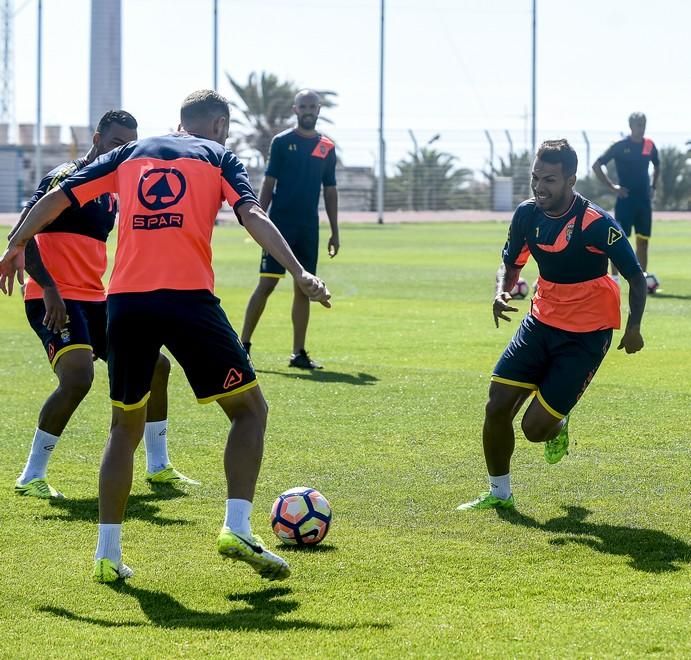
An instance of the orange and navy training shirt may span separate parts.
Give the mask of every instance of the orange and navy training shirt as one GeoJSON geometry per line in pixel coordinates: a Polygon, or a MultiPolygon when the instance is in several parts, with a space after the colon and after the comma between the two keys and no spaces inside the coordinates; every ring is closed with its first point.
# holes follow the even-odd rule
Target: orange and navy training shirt
{"type": "Polygon", "coordinates": [[[104,155],[60,184],[62,189],[75,204],[81,205],[106,192],[118,193],[120,207],[117,248],[108,293],[144,292],[162,289],[193,290],[214,290],[214,277],[211,265],[212,255],[210,243],[216,216],[224,198],[236,210],[244,203],[258,203],[245,169],[235,154],[213,141],[189,134],[177,133],[128,143],[104,155]]]}
{"type": "MultiPolygon", "coordinates": [[[[56,220],[38,233],[35,238],[43,263],[55,282],[59,292],[64,299],[83,301],[104,301],[105,293],[102,279],[107,267],[106,240],[114,225],[117,210],[114,196],[105,194],[79,208],[72,207],[64,210],[56,220]]],[[[82,158],[59,166],[45,176],[26,206],[30,208],[49,191],[66,179],[86,166],[86,159],[82,158]]],[[[43,288],[28,276],[24,296],[24,300],[41,299],[43,294],[43,288]]]]}
{"type": "Polygon", "coordinates": [[[265,174],[278,180],[271,202],[270,215],[282,232],[292,227],[307,228],[318,227],[318,207],[322,186],[329,187],[336,186],[336,178],[335,174],[336,160],[335,144],[328,138],[320,134],[310,137],[304,137],[293,128],[275,136],[271,144],[270,155],[265,174]]]}
{"type": "Polygon", "coordinates": [[[618,284],[607,274],[610,259],[624,277],[629,278],[641,269],[629,242],[624,236],[620,227],[610,215],[576,193],[568,211],[559,217],[550,216],[538,208],[534,200],[524,201],[515,211],[509,230],[509,236],[501,254],[505,265],[521,269],[531,254],[535,258],[540,272],[530,314],[547,325],[569,331],[586,332],[620,327],[620,297],[618,284]]]}
{"type": "Polygon", "coordinates": [[[656,166],[660,165],[658,151],[653,141],[646,137],[640,142],[634,142],[630,136],[612,144],[598,159],[601,163],[606,164],[614,158],[619,184],[629,190],[629,197],[642,200],[650,198],[650,186],[649,167],[650,163],[656,166]]]}

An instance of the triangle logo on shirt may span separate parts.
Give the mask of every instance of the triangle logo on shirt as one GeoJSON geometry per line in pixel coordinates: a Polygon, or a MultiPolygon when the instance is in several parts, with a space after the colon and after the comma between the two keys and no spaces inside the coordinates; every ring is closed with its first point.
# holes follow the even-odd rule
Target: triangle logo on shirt
{"type": "Polygon", "coordinates": [[[607,242],[609,246],[613,245],[617,241],[622,238],[622,232],[614,227],[610,227],[609,229],[607,242]]]}

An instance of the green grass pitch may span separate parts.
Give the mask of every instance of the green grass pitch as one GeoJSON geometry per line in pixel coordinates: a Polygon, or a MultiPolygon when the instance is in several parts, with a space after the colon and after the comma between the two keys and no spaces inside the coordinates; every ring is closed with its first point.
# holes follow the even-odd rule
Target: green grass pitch
{"type": "MultiPolygon", "coordinates": [[[[649,259],[664,291],[649,300],[643,327],[646,349],[630,357],[613,348],[571,419],[571,437],[579,443],[562,463],[550,467],[518,431],[512,474],[518,513],[455,512],[456,504],[476,496],[487,484],[479,437],[490,371],[529,303],[523,300],[514,321],[495,330],[491,314],[494,275],[507,227],[501,224],[342,226],[342,253],[330,262],[323,251],[320,271],[333,293],[333,310],[313,307],[308,349],[327,366],[322,373],[297,373],[289,368],[291,282],[281,282],[254,337],[253,356],[270,409],[265,457],[253,515],[253,528],[275,547],[267,516],[274,497],[289,487],[308,484],[324,493],[334,508],[334,524],[324,544],[313,551],[284,550],[294,574],[286,583],[264,583],[247,567],[220,561],[214,540],[222,521],[224,493],[222,454],[227,428],[219,407],[197,405],[179,367],[173,366],[170,387],[170,450],[175,466],[203,482],[201,487],[153,493],[145,483],[143,449],[139,449],[124,536],[124,557],[137,573],[124,587],[106,587],[89,581],[97,518],[97,472],[110,415],[105,366],[97,364],[94,387],[64,433],[50,466],[49,480],[70,498],[54,504],[14,496],[12,486],[24,463],[39,409],[54,382],[38,339],[30,332],[19,298],[0,297],[0,657],[311,657],[691,657],[691,498],[689,487],[691,444],[691,266],[691,222],[656,223],[649,259]]],[[[231,320],[239,330],[247,298],[256,283],[259,251],[240,227],[221,226],[213,238],[218,293],[231,320]]],[[[524,276],[532,283],[536,267],[530,262],[524,276]]]]}

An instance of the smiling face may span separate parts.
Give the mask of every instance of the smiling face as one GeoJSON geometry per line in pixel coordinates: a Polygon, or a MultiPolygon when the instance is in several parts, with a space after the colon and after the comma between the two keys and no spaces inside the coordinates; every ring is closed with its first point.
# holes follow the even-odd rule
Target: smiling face
{"type": "Polygon", "coordinates": [[[542,210],[553,215],[559,215],[567,211],[573,198],[573,188],[576,178],[574,174],[565,178],[561,163],[549,163],[539,159],[534,160],[531,179],[531,186],[537,206],[542,210]]]}

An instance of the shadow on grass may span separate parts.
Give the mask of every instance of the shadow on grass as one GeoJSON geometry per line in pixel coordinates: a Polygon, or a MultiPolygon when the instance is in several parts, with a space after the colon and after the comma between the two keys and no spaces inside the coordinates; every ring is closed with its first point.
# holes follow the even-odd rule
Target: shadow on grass
{"type": "Polygon", "coordinates": [[[38,607],[38,611],[75,621],[97,625],[107,628],[153,626],[166,629],[227,630],[259,631],[273,630],[280,631],[298,629],[336,631],[360,628],[389,628],[388,624],[365,624],[337,625],[297,619],[283,620],[278,618],[298,609],[299,605],[297,601],[282,598],[291,594],[291,589],[284,587],[275,587],[239,594],[231,594],[226,597],[232,603],[245,602],[246,607],[223,612],[206,612],[189,609],[170,595],[163,592],[134,587],[126,583],[120,583],[110,588],[119,593],[134,597],[138,602],[149,623],[134,622],[116,622],[98,618],[78,615],[65,609],[49,606],[38,607]]]}
{"type": "MultiPolygon", "coordinates": [[[[186,496],[185,492],[172,486],[157,486],[152,493],[130,495],[128,502],[126,516],[129,520],[136,519],[146,521],[159,526],[190,524],[183,519],[166,518],[159,515],[160,509],[156,502],[171,500],[186,496]]],[[[60,511],[55,514],[42,516],[46,520],[50,520],[90,522],[98,523],[98,497],[89,498],[49,500],[51,508],[60,511]]]]}
{"type": "Polygon", "coordinates": [[[320,543],[316,545],[295,545],[281,544],[280,549],[281,552],[287,552],[312,554],[327,553],[335,552],[337,550],[336,546],[328,544],[320,543]]]}
{"type": "Polygon", "coordinates": [[[277,375],[294,379],[295,380],[304,380],[316,382],[333,383],[343,383],[353,385],[372,385],[380,379],[370,374],[360,372],[354,374],[324,370],[292,370],[288,372],[268,370],[256,369],[257,373],[277,375]]]}
{"type": "Polygon", "coordinates": [[[669,294],[661,292],[657,292],[651,297],[664,299],[691,300],[691,295],[685,295],[669,294]]]}
{"type": "Polygon", "coordinates": [[[586,508],[573,506],[562,506],[567,514],[542,523],[515,510],[497,509],[498,516],[509,523],[562,535],[549,540],[551,545],[565,545],[569,543],[578,543],[602,553],[630,557],[629,565],[636,570],[654,573],[676,571],[681,569],[677,564],[691,563],[691,545],[658,530],[591,522],[586,520],[592,512],[586,508]]]}

